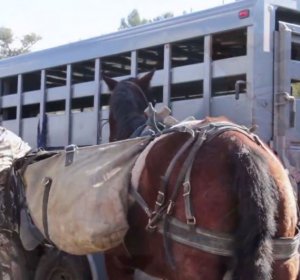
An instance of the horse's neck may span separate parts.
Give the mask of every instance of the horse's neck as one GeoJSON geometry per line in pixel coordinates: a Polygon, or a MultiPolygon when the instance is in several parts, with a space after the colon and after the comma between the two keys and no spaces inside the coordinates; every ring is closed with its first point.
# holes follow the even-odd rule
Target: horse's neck
{"type": "Polygon", "coordinates": [[[118,125],[117,126],[117,139],[121,140],[124,139],[129,138],[134,132],[137,129],[146,123],[146,117],[143,115],[132,113],[131,113],[116,121],[118,125]]]}

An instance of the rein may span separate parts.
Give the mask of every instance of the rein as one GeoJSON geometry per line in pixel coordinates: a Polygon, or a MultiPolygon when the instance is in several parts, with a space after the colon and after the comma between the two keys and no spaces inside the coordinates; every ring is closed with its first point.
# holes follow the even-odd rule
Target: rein
{"type": "MultiPolygon", "coordinates": [[[[252,134],[246,127],[240,126],[227,122],[221,122],[217,123],[210,123],[197,127],[176,154],[170,163],[165,174],[162,179],[155,204],[154,211],[150,208],[142,197],[134,187],[130,186],[130,193],[148,216],[148,224],[146,228],[149,231],[158,230],[163,236],[164,240],[164,244],[167,260],[174,269],[174,262],[170,253],[168,238],[188,246],[213,254],[223,256],[233,256],[233,250],[234,239],[233,235],[215,233],[196,226],[196,221],[191,203],[191,186],[190,181],[191,171],[195,157],[202,145],[210,141],[221,134],[227,131],[236,131],[241,133],[259,145],[266,149],[260,140],[257,135],[252,134]],[[175,205],[180,186],[183,186],[183,194],[185,207],[186,223],[181,222],[176,218],[171,216],[172,210],[175,205]],[[167,187],[170,177],[175,165],[182,154],[188,150],[189,147],[190,149],[177,178],[172,192],[167,200],[167,187]]],[[[300,236],[298,230],[296,236],[292,238],[278,238],[273,240],[274,259],[279,260],[288,259],[299,253],[298,251],[300,236]]],[[[182,131],[189,132],[190,128],[180,125],[176,125],[167,131],[166,133],[182,131]]]]}

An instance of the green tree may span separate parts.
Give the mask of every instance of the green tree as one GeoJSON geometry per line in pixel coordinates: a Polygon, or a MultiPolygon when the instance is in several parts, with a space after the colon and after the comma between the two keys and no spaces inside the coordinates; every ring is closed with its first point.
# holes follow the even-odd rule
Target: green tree
{"type": "Polygon", "coordinates": [[[31,47],[40,40],[43,39],[38,35],[34,33],[30,33],[23,36],[19,39],[15,38],[13,33],[11,29],[9,28],[4,27],[0,27],[0,59],[17,55],[30,52],[31,47]]]}
{"type": "Polygon", "coordinates": [[[293,94],[296,98],[300,98],[300,83],[299,81],[295,81],[293,82],[292,83],[293,94]]]}
{"type": "Polygon", "coordinates": [[[136,26],[140,25],[157,21],[162,20],[168,18],[170,18],[174,16],[173,13],[169,12],[163,14],[152,19],[148,19],[142,18],[141,17],[136,9],[132,10],[127,17],[128,18],[122,18],[121,21],[120,25],[119,30],[125,29],[136,26]]]}

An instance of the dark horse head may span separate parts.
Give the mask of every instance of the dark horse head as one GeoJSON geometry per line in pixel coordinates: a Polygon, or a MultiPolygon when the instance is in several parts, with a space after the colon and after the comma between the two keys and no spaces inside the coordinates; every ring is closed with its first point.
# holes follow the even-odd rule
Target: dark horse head
{"type": "Polygon", "coordinates": [[[139,127],[145,124],[146,118],[144,111],[148,106],[148,102],[153,102],[152,98],[148,91],[149,91],[150,82],[155,71],[152,71],[140,78],[130,78],[119,82],[111,78],[104,76],[103,78],[112,93],[110,100],[110,113],[109,117],[110,131],[110,141],[122,140],[127,138],[139,127]]]}

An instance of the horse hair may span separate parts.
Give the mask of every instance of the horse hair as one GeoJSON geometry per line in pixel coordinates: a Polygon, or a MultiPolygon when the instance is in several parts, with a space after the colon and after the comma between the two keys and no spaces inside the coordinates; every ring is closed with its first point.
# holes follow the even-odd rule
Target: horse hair
{"type": "MultiPolygon", "coordinates": [[[[123,81],[118,84],[114,90],[118,94],[112,94],[110,101],[111,112],[115,112],[114,113],[113,117],[118,125],[116,139],[123,139],[128,138],[129,135],[133,133],[136,128],[146,123],[146,117],[143,113],[146,105],[142,97],[138,98],[134,95],[140,96],[138,92],[136,93],[131,87],[126,84],[126,81],[123,81]]],[[[132,78],[128,80],[133,80],[132,78]]]]}
{"type": "Polygon", "coordinates": [[[249,148],[246,152],[244,147],[244,150],[233,155],[235,167],[235,174],[234,189],[238,196],[239,202],[239,225],[236,234],[236,242],[235,255],[233,263],[233,275],[232,280],[249,280],[258,279],[271,280],[273,256],[272,249],[272,239],[276,232],[276,225],[277,207],[279,199],[278,189],[272,177],[270,176],[267,164],[262,155],[258,152],[249,148]]]}

